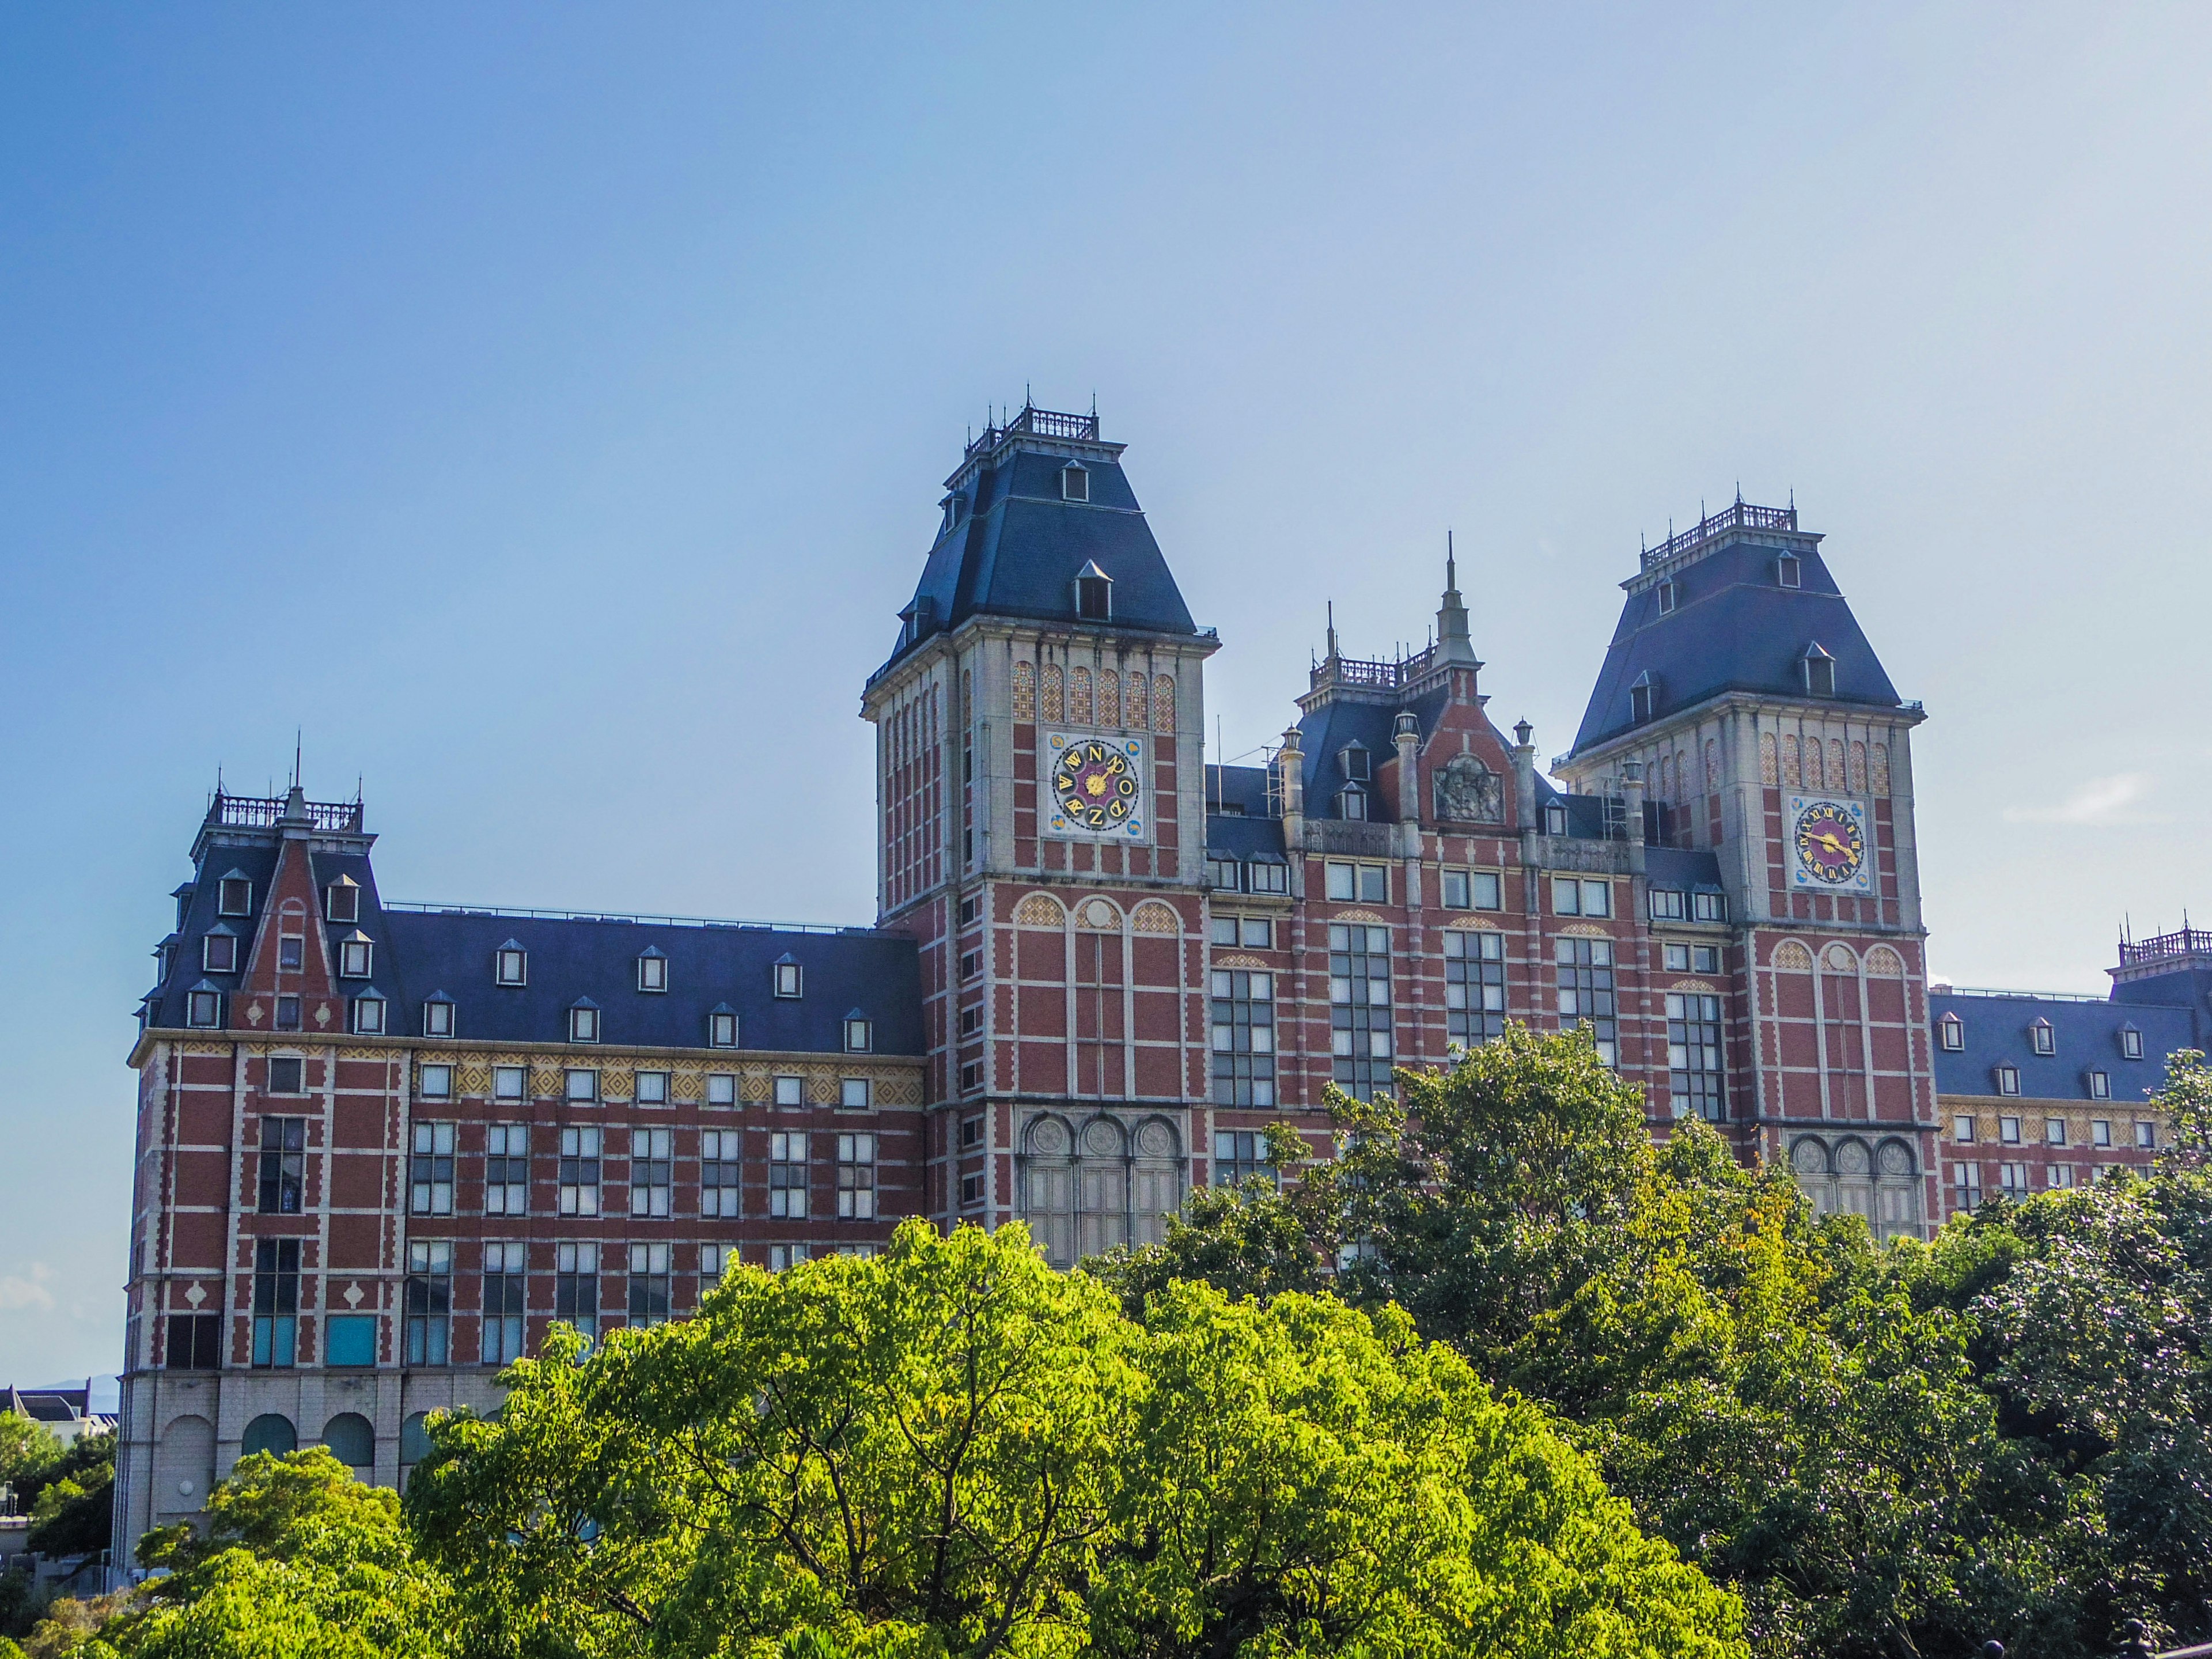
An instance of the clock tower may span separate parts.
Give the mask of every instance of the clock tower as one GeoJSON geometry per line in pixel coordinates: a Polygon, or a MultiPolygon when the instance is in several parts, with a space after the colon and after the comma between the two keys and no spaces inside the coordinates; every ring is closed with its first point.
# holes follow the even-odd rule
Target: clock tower
{"type": "Polygon", "coordinates": [[[1207,1088],[1202,666],[1219,641],[1194,625],[1121,464],[1124,446],[1102,440],[1097,418],[1027,408],[971,441],[946,485],[940,523],[890,658],[866,687],[861,711],[878,732],[878,926],[910,933],[920,945],[927,1066],[927,1212],[943,1224],[1025,1219],[1055,1265],[1156,1233],[1192,1181],[1207,1088]]]}
{"type": "Polygon", "coordinates": [[[1795,507],[1764,508],[1738,501],[1644,555],[1572,750],[1554,764],[1576,793],[1638,799],[1650,844],[1712,852],[1717,861],[1731,924],[1729,1043],[1735,1106],[1729,1128],[1743,1151],[1788,1162],[1819,1206],[1862,1210],[1881,1232],[1919,1227],[1937,1216],[1935,1109],[1910,744],[1923,710],[1899,698],[1828,568],[1818,535],[1801,530],[1795,507]]]}

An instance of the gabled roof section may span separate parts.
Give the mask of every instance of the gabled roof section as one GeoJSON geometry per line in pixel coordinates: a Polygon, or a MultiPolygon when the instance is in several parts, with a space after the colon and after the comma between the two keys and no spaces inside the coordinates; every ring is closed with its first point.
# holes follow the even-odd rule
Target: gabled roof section
{"type": "Polygon", "coordinates": [[[1571,753],[1577,754],[1615,738],[1638,723],[1630,690],[1648,675],[1653,720],[1729,690],[1808,701],[1804,661],[1815,644],[1834,659],[1834,695],[1818,701],[1896,708],[1901,701],[1820,554],[1820,536],[1798,530],[1796,509],[1757,507],[1740,501],[1644,554],[1638,574],[1622,584],[1629,595],[1571,753]]]}
{"type": "Polygon", "coordinates": [[[1199,632],[1121,465],[1123,446],[1099,440],[1097,416],[1062,414],[1027,406],[1009,423],[988,427],[969,447],[948,484],[945,517],[908,606],[900,613],[904,624],[886,668],[926,639],[976,616],[1186,635],[1199,632]],[[1113,581],[1113,616],[1108,623],[1078,621],[1075,584],[1079,574],[1091,566],[1113,581]],[[1068,500],[1061,474],[1074,461],[1088,474],[1087,500],[1068,500]]]}

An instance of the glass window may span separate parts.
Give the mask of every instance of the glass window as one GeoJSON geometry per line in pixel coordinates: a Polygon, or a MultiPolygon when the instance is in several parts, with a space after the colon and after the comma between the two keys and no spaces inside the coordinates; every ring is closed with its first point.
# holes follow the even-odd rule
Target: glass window
{"type": "Polygon", "coordinates": [[[709,1044],[713,1047],[728,1048],[738,1047],[738,1017],[734,1012],[718,1012],[709,1014],[708,1027],[709,1044]]]}
{"type": "Polygon", "coordinates": [[[2030,1028],[2032,1047],[2037,1054],[2046,1056],[2055,1054],[2055,1030],[2048,1021],[2038,1019],[2030,1028]]]}
{"type": "Polygon", "coordinates": [[[453,1067],[447,1063],[426,1063],[419,1067],[418,1093],[425,1099],[444,1100],[452,1097],[453,1067]]]}
{"type": "Polygon", "coordinates": [[[410,1212],[420,1215],[446,1215],[453,1213],[453,1201],[456,1125],[451,1122],[419,1122],[413,1126],[410,1163],[410,1212]]]}
{"type": "Polygon", "coordinates": [[[599,1213],[601,1131],[595,1127],[569,1127],[561,1129],[557,1174],[559,1212],[563,1215],[595,1216],[599,1213]]]}
{"type": "Polygon", "coordinates": [[[598,1249],[596,1243],[562,1243],[556,1245],[556,1318],[572,1323],[588,1342],[597,1339],[599,1314],[598,1249]]]}
{"type": "Polygon", "coordinates": [[[779,1218],[803,1218],[808,1214],[808,1193],[807,1133],[803,1131],[781,1131],[771,1133],[769,1157],[769,1214],[779,1218]]]}
{"type": "Polygon", "coordinates": [[[1505,1020],[1505,972],[1503,934],[1487,931],[1446,930],[1443,938],[1448,1039],[1467,1048],[1503,1035],[1505,1020]]]}
{"type": "Polygon", "coordinates": [[[579,1105],[595,1104],[599,1097],[598,1070],[592,1068],[568,1068],[565,1073],[565,1097],[569,1103],[579,1105]]]}
{"type": "Polygon", "coordinates": [[[629,1249],[628,1321],[632,1327],[649,1328],[667,1322],[670,1316],[672,1296],[670,1246],[665,1243],[632,1243],[629,1249]]]}
{"type": "Polygon", "coordinates": [[[276,998],[275,1029],[280,1031],[296,1031],[301,1030],[301,998],[297,994],[280,994],[276,998]]]}
{"type": "Polygon", "coordinates": [[[326,887],[326,920],[335,923],[351,923],[358,921],[358,904],[360,887],[349,878],[342,878],[326,887]]]}
{"type": "Polygon", "coordinates": [[[304,955],[304,939],[301,936],[281,936],[278,941],[278,967],[281,971],[297,972],[302,969],[304,955]]]}
{"type": "Polygon", "coordinates": [[[1364,864],[1358,866],[1359,885],[1359,896],[1362,902],[1384,903],[1389,902],[1389,870],[1387,866],[1364,864]]]}
{"type": "Polygon", "coordinates": [[[706,1078],[706,1104],[710,1107],[729,1108],[737,1104],[737,1079],[734,1074],[712,1073],[706,1078]]]}
{"type": "Polygon", "coordinates": [[[734,1218],[740,1216],[741,1131],[732,1129],[702,1132],[701,1168],[702,1194],[700,1213],[704,1217],[734,1218]]]}
{"type": "Polygon", "coordinates": [[[1962,1050],[1964,1046],[1964,1024],[1956,1015],[1947,1013],[1938,1022],[1937,1028],[1939,1045],[1945,1050],[1954,1052],[1962,1050]]]}
{"type": "Polygon", "coordinates": [[[298,1117],[264,1117],[261,1120],[258,1178],[258,1212],[268,1214],[298,1214],[303,1208],[305,1118],[298,1117]]]}
{"type": "Polygon", "coordinates": [[[1609,1066],[1616,1060],[1616,1005],[1612,946],[1607,940],[1577,939],[1555,940],[1559,1013],[1563,1029],[1586,1023],[1592,1026],[1599,1056],[1609,1066]]]}
{"type": "Polygon", "coordinates": [[[353,998],[354,1030],[356,1034],[374,1035],[384,1032],[386,1002],[383,998],[371,992],[353,998]]]}
{"type": "Polygon", "coordinates": [[[863,1078],[846,1078],[840,1080],[840,1107],[844,1109],[865,1109],[871,1104],[871,1084],[869,1079],[863,1078]]]}
{"type": "Polygon", "coordinates": [[[219,914],[228,916],[243,916],[251,913],[252,885],[251,881],[241,878],[225,878],[221,880],[219,890],[219,914]]]}
{"type": "Polygon", "coordinates": [[[2021,1120],[2016,1116],[2001,1116],[1999,1121],[2001,1143],[2008,1145],[2016,1145],[2021,1142],[2021,1120]]]}
{"type": "Polygon", "coordinates": [[[503,1065],[494,1068],[494,1098],[501,1101],[521,1101],[526,1097],[526,1067],[503,1065]]]}
{"type": "Polygon", "coordinates": [[[1961,1114],[1954,1115],[1954,1140],[1959,1144],[1972,1144],[1975,1139],[1975,1118],[1971,1115],[1961,1114]]]}
{"type": "Polygon", "coordinates": [[[2131,1060],[2141,1060],[2143,1053],[2141,1030],[2131,1028],[2124,1028],[2120,1034],[2120,1046],[2124,1057],[2131,1060]]]}
{"type": "Polygon", "coordinates": [[[1357,878],[1355,866],[1349,864],[1330,862],[1325,866],[1326,884],[1326,897],[1332,901],[1352,901],[1357,896],[1357,878]]]}
{"type": "Polygon", "coordinates": [[[195,990],[188,995],[188,1022],[194,1028],[218,1028],[222,1022],[222,1000],[220,992],[195,990]]]}
{"type": "MultiPolygon", "coordinates": [[[[374,1315],[325,1314],[324,1320],[325,1364],[331,1368],[372,1367],[375,1363],[377,1320],[374,1315]]],[[[356,1468],[367,1468],[373,1462],[373,1451],[356,1468]]]]}
{"type": "Polygon", "coordinates": [[[665,1071],[638,1071],[635,1075],[634,1102],[640,1106],[665,1106],[669,1101],[670,1075],[665,1071]]]}
{"type": "Polygon", "coordinates": [[[1612,915],[1610,899],[1611,885],[1607,881],[1586,879],[1581,882],[1581,913],[1585,916],[1603,917],[1612,915]]]}
{"type": "Polygon", "coordinates": [[[865,1018],[848,1018],[844,1022],[844,1042],[847,1052],[866,1053],[870,1049],[872,1043],[872,1022],[865,1018]]]}
{"type": "Polygon", "coordinates": [[[2017,1200],[2027,1196],[2029,1187],[2026,1164],[2008,1163],[1999,1164],[1999,1184],[2001,1194],[2007,1198],[2017,1200]]]}
{"type": "Polygon", "coordinates": [[[1329,927],[1332,1042],[1334,1081],[1356,1097],[1364,1101],[1389,1085],[1395,1054],[1392,1018],[1390,934],[1387,927],[1334,924],[1329,927]]]}
{"type": "Polygon", "coordinates": [[[526,1305],[526,1245],[521,1243],[493,1241],[483,1246],[481,1355],[483,1364],[507,1364],[523,1357],[526,1305]]]}
{"type": "Polygon", "coordinates": [[[1211,944],[1218,947],[1233,947],[1237,944],[1238,933],[1237,918],[1232,915],[1216,915],[1211,918],[1209,936],[1211,944]]]}
{"type": "Polygon", "coordinates": [[[1692,920],[1702,922],[1721,922],[1726,921],[1726,899],[1723,894],[1714,892],[1696,892],[1692,895],[1692,920]]]}
{"type": "Polygon", "coordinates": [[[1649,902],[1651,917],[1656,921],[1679,921],[1684,919],[1686,894],[1680,890],[1653,887],[1649,890],[1649,902]]]}
{"type": "Polygon", "coordinates": [[[837,1157],[837,1212],[840,1218],[875,1219],[877,1213],[876,1164],[877,1136],[872,1133],[839,1133],[837,1157]]]}
{"type": "Polygon", "coordinates": [[[2101,1100],[2110,1097],[2109,1075],[2101,1070],[2094,1070],[2087,1073],[2088,1093],[2091,1098],[2101,1100]]]}
{"type": "Polygon", "coordinates": [[[1696,945],[1692,948],[1692,966],[1695,972],[1711,974],[1721,972],[1720,947],[1712,945],[1696,945]]]}
{"type": "Polygon", "coordinates": [[[779,962],[774,965],[774,995],[782,998],[797,998],[802,994],[802,975],[800,964],[794,962],[779,962]]]}
{"type": "Polygon", "coordinates": [[[569,1041],[580,1042],[596,1042],[599,1038],[599,1011],[592,1006],[580,1006],[569,1009],[569,1041]]]}
{"type": "Polygon", "coordinates": [[[230,973],[235,971],[238,940],[234,935],[226,933],[210,933],[204,939],[204,970],[210,973],[230,973]]]}
{"type": "Polygon", "coordinates": [[[632,1216],[665,1217],[671,1214],[672,1177],[672,1131],[665,1127],[634,1129],[630,1131],[629,1212],[632,1216]]]}
{"type": "Polygon", "coordinates": [[[779,1075],[774,1079],[774,1103],[780,1107],[798,1107],[803,1105],[803,1079],[798,1076],[779,1075]]]}
{"type": "Polygon", "coordinates": [[[1979,1165],[1975,1164],[1960,1164],[1954,1166],[1954,1202],[1960,1209],[1978,1208],[1982,1200],[1981,1173],[1979,1165]]]}
{"type": "Polygon", "coordinates": [[[2006,1065],[1996,1067],[1996,1078],[1999,1094],[2006,1096],[2017,1096],[2020,1092],[2020,1073],[2015,1066],[2006,1065]]]}
{"type": "Polygon", "coordinates": [[[520,947],[503,947],[495,953],[495,982],[503,986],[523,986],[526,981],[526,954],[520,947]]]}
{"type": "Polygon", "coordinates": [[[188,1370],[212,1370],[220,1369],[222,1316],[216,1314],[184,1314],[168,1316],[163,1364],[167,1369],[188,1370]]]}
{"type": "Polygon", "coordinates": [[[491,1125],[488,1127],[484,1204],[485,1214],[521,1215],[526,1212],[529,1182],[529,1130],[526,1125],[491,1125]]]}
{"type": "Polygon", "coordinates": [[[1269,1107],[1275,1104],[1274,1030],[1272,973],[1216,969],[1211,975],[1211,1028],[1212,1099],[1217,1105],[1269,1107]]]}
{"type": "Polygon", "coordinates": [[[374,946],[368,939],[349,939],[340,941],[340,961],[339,972],[341,977],[365,978],[370,975],[374,946]]]}
{"type": "Polygon", "coordinates": [[[1567,877],[1554,877],[1552,881],[1553,907],[1555,915],[1564,916],[1578,916],[1581,913],[1581,884],[1577,878],[1567,877]]]}
{"type": "Polygon", "coordinates": [[[699,1275],[698,1297],[702,1300],[720,1285],[730,1265],[739,1258],[735,1246],[718,1242],[708,1242],[699,1245],[699,1275]]]}
{"type": "Polygon", "coordinates": [[[303,1092],[304,1061],[300,1056],[275,1056],[268,1061],[267,1093],[296,1095],[303,1092]]]}
{"type": "Polygon", "coordinates": [[[2093,1146],[2101,1148],[2110,1147],[2112,1144],[2112,1124],[2110,1120],[2100,1119],[2093,1121],[2091,1127],[2093,1146]]]}
{"type": "Polygon", "coordinates": [[[1273,920],[1266,917],[1245,917],[1239,919],[1240,938],[1238,942],[1243,948],[1267,950],[1273,948],[1273,920]]]}
{"type": "Polygon", "coordinates": [[[409,1273],[405,1287],[406,1363],[411,1365],[442,1366],[448,1363],[451,1303],[452,1245],[447,1240],[415,1241],[409,1243],[409,1273]]]}
{"type": "Polygon", "coordinates": [[[299,1281],[299,1243],[297,1239],[258,1239],[255,1245],[252,1364],[258,1368],[290,1368],[295,1364],[299,1281]]]}
{"type": "Polygon", "coordinates": [[[1217,890],[1231,891],[1239,890],[1242,884],[1239,862],[1234,859],[1210,856],[1208,861],[1208,879],[1217,890]]]}
{"type": "Polygon", "coordinates": [[[1469,874],[1467,871],[1447,868],[1442,872],[1442,901],[1444,908],[1463,909],[1471,908],[1469,874]]]}
{"type": "Polygon", "coordinates": [[[2154,1150],[2157,1144],[2155,1122],[2149,1121],[2137,1120],[2135,1124],[2136,1146],[2140,1149],[2154,1150]]]}
{"type": "Polygon", "coordinates": [[[2074,1166],[2064,1164],[2046,1165],[2046,1188],[2052,1189],[2069,1189],[2074,1184],[2074,1166]]]}
{"type": "Polygon", "coordinates": [[[638,988],[641,992],[662,993],[666,991],[668,983],[667,973],[668,964],[665,957],[657,954],[643,954],[637,960],[638,988]]]}
{"type": "Polygon", "coordinates": [[[1727,1118],[1721,999],[1712,994],[1670,993],[1666,995],[1670,1088],[1676,1118],[1694,1116],[1716,1123],[1727,1118]]]}
{"type": "Polygon", "coordinates": [[[1503,908],[1501,875],[1497,872],[1478,871],[1472,872],[1473,908],[1483,910],[1498,910],[1503,908]]]}
{"type": "Polygon", "coordinates": [[[2068,1144],[2068,1126],[2065,1119],[2059,1117],[2047,1117],[2045,1121],[2045,1143],[2050,1146],[2063,1146],[2068,1144]]]}
{"type": "Polygon", "coordinates": [[[454,1028],[453,1020],[454,1007],[452,1002],[433,999],[423,1005],[423,1031],[425,1036],[443,1037],[453,1036],[454,1028]]]}
{"type": "Polygon", "coordinates": [[[1284,895],[1289,892],[1287,865],[1261,862],[1255,862],[1245,866],[1249,890],[1255,893],[1284,895]]]}
{"type": "Polygon", "coordinates": [[[1278,1171],[1268,1159],[1265,1134],[1256,1131],[1217,1131],[1213,1136],[1212,1183],[1215,1187],[1233,1188],[1255,1176],[1264,1179],[1271,1187],[1279,1185],[1278,1171]]]}

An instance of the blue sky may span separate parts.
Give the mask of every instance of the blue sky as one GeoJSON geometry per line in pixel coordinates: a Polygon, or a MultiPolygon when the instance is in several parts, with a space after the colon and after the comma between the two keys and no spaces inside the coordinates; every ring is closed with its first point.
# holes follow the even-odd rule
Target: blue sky
{"type": "Polygon", "coordinates": [[[131,1150],[130,1014],[217,767],[240,789],[281,780],[301,726],[311,794],[366,793],[384,890],[396,897],[855,921],[872,912],[871,754],[856,692],[887,647],[964,434],[994,401],[1101,409],[1196,615],[1224,635],[1206,687],[1232,755],[1280,731],[1332,596],[1348,650],[1381,654],[1426,627],[1451,526],[1496,718],[1531,718],[1547,754],[1569,741],[1643,534],[1729,498],[1796,499],[1898,685],[1930,710],[1915,749],[1933,965],[1960,982],[2099,990],[2116,927],[2212,914],[2199,826],[2212,801],[2199,701],[2207,576],[2212,11],[2174,7],[1322,8],[134,7],[17,9],[0,41],[0,684],[8,710],[0,869],[0,1382],[115,1368],[131,1150]]]}

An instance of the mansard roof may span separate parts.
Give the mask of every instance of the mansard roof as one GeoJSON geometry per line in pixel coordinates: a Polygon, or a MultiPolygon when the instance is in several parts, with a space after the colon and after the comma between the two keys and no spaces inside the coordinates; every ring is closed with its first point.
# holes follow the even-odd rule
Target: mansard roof
{"type": "Polygon", "coordinates": [[[927,637],[980,615],[1065,625],[1190,635],[1199,633],[1119,460],[1125,446],[1099,441],[1097,419],[1027,408],[1005,427],[992,426],[969,447],[960,468],[947,480],[949,509],[908,608],[891,662],[927,637]],[[1077,618],[1075,584],[1078,575],[1091,564],[1112,580],[1112,616],[1105,624],[1077,618]],[[1087,474],[1086,500],[1068,500],[1061,476],[1074,463],[1087,474]]]}
{"type": "Polygon", "coordinates": [[[1931,1024],[1954,1015],[1962,1023],[1964,1048],[1953,1051],[1936,1042],[1934,1057],[1937,1090],[1942,1095],[1993,1097],[2000,1094],[1995,1074],[2000,1064],[2016,1067],[2020,1073],[2020,1097],[2033,1101],[2090,1101],[2087,1073],[2102,1070],[2109,1079],[2111,1106],[2138,1104],[2165,1080],[2165,1060],[2173,1051],[2195,1046],[2193,1012],[2188,1007],[2009,992],[1932,990],[1929,999],[1931,1024]],[[2039,1019],[2052,1027],[2054,1054],[2035,1054],[2030,1032],[2039,1019]],[[2125,1058],[2121,1032],[2130,1026],[2142,1033],[2142,1059],[2125,1058]]]}
{"type": "Polygon", "coordinates": [[[1796,509],[1760,508],[1739,502],[1645,555],[1643,571],[1623,585],[1629,594],[1573,745],[1577,754],[1620,736],[1636,724],[1630,689],[1648,673],[1655,693],[1650,714],[1654,720],[1731,690],[1806,701],[1805,658],[1816,645],[1835,660],[1834,703],[1896,708],[1901,701],[1819,551],[1820,536],[1797,531],[1796,509]],[[1798,586],[1784,587],[1778,578],[1778,560],[1786,555],[1797,560],[1798,586]]]}

